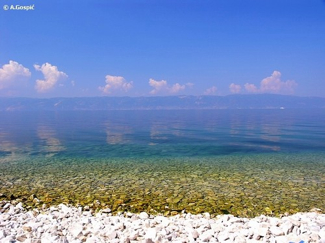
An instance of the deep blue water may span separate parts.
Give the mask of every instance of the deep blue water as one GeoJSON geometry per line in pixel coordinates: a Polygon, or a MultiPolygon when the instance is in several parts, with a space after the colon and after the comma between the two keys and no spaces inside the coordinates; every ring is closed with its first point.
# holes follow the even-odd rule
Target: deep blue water
{"type": "Polygon", "coordinates": [[[0,112],[0,156],[5,157],[13,154],[34,155],[50,155],[70,157],[133,157],[170,156],[174,157],[191,156],[212,156],[236,154],[283,153],[325,152],[325,110],[317,110],[199,110],[123,111],[99,111],[23,112],[0,112]]]}

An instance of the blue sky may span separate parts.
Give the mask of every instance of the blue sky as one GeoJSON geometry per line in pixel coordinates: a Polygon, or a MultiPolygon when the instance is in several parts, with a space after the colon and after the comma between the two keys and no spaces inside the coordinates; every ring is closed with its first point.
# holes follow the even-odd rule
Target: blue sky
{"type": "Polygon", "coordinates": [[[255,93],[269,93],[290,94],[302,96],[325,96],[325,0],[267,0],[263,1],[253,0],[195,0],[141,0],[95,0],[91,1],[33,0],[1,0],[0,27],[0,97],[31,97],[132,96],[175,95],[226,95],[236,93],[246,94],[255,93]],[[34,11],[15,10],[22,6],[34,5],[34,11]],[[2,9],[6,4],[10,10],[2,9]]]}

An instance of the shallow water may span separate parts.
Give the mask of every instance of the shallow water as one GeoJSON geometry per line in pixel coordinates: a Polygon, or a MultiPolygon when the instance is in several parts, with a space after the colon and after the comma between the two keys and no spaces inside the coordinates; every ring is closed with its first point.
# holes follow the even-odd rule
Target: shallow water
{"type": "Polygon", "coordinates": [[[2,112],[0,122],[0,173],[1,199],[22,200],[26,206],[37,206],[57,204],[62,202],[94,208],[110,207],[114,212],[123,211],[175,214],[183,210],[194,213],[209,212],[213,214],[229,213],[241,216],[252,217],[263,213],[277,215],[286,212],[308,211],[315,207],[325,210],[325,138],[325,110],[198,110],[196,111],[129,111],[91,112],[87,111],[30,113],[26,112],[2,112]]]}

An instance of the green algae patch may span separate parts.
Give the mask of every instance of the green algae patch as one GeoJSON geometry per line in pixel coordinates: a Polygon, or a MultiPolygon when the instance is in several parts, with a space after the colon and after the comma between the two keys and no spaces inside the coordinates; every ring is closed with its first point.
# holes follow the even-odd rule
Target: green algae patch
{"type": "Polygon", "coordinates": [[[230,214],[243,217],[254,217],[262,214],[276,216],[285,213],[292,214],[301,211],[309,211],[313,208],[318,208],[324,211],[325,199],[325,160],[323,154],[272,154],[218,156],[210,157],[120,158],[74,158],[54,156],[50,157],[29,157],[11,160],[0,164],[0,200],[13,200],[22,202],[26,207],[46,207],[63,203],[85,207],[96,211],[105,208],[110,208],[113,213],[128,211],[136,213],[144,211],[153,214],[174,215],[183,211],[195,214],[207,212],[213,215],[224,214],[230,214]]]}

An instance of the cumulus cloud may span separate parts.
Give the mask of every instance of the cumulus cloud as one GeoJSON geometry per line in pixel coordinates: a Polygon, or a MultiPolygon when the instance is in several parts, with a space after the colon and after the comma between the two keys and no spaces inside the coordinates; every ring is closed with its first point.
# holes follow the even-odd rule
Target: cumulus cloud
{"type": "Polygon", "coordinates": [[[68,77],[65,73],[58,70],[57,66],[54,66],[49,63],[46,63],[41,66],[39,65],[34,65],[35,70],[40,71],[42,72],[44,76],[44,80],[39,80],[41,79],[36,80],[36,82],[35,89],[39,92],[46,92],[54,88],[58,81],[64,78],[66,78],[68,77]]]}
{"type": "Polygon", "coordinates": [[[98,88],[104,93],[109,94],[110,94],[112,90],[118,90],[126,92],[132,88],[133,86],[133,82],[126,82],[126,81],[122,76],[118,76],[106,75],[106,85],[98,88]]]}
{"type": "Polygon", "coordinates": [[[24,81],[26,81],[31,75],[31,73],[28,68],[26,68],[17,62],[10,60],[8,64],[3,65],[0,69],[0,90],[3,89],[7,88],[11,86],[17,85],[17,82],[24,81]]]}
{"type": "Polygon", "coordinates": [[[216,93],[217,89],[217,87],[215,86],[213,86],[207,89],[206,90],[204,93],[206,95],[212,95],[216,93]]]}
{"type": "Polygon", "coordinates": [[[174,84],[170,89],[170,92],[173,93],[178,93],[180,91],[185,89],[185,85],[181,85],[178,83],[174,84]]]}
{"type": "Polygon", "coordinates": [[[285,92],[293,93],[294,89],[297,85],[297,83],[296,82],[292,80],[288,80],[284,82],[281,81],[281,73],[278,71],[274,71],[271,76],[266,78],[261,81],[261,86],[260,88],[262,92],[274,92],[276,93],[284,91],[285,92]]]}
{"type": "Polygon", "coordinates": [[[246,90],[249,92],[256,93],[254,92],[259,92],[258,88],[253,84],[246,83],[245,85],[244,85],[246,90]]]}
{"type": "Polygon", "coordinates": [[[240,93],[241,89],[241,86],[233,83],[231,83],[229,87],[231,93],[240,93]]]}
{"type": "Polygon", "coordinates": [[[190,87],[190,88],[195,84],[191,83],[188,83],[184,85],[182,85],[178,83],[176,83],[171,86],[169,86],[166,80],[164,80],[158,81],[151,78],[149,80],[149,85],[154,88],[150,92],[150,94],[164,93],[177,93],[181,91],[186,89],[186,87],[190,87]]]}
{"type": "Polygon", "coordinates": [[[153,90],[150,91],[150,94],[155,94],[161,91],[166,91],[168,89],[167,82],[166,80],[157,81],[151,78],[149,80],[149,84],[152,88],[153,86],[153,90]]]}
{"type": "Polygon", "coordinates": [[[195,83],[189,83],[191,82],[187,83],[186,82],[186,86],[190,88],[193,88],[194,84],[195,83]]]}
{"type": "Polygon", "coordinates": [[[284,93],[282,94],[289,93],[293,93],[295,88],[298,84],[293,80],[281,81],[281,73],[278,71],[274,71],[271,76],[265,78],[261,81],[259,90],[254,84],[250,84],[246,83],[245,87],[248,92],[258,92],[265,93],[263,92],[276,93],[284,93]]]}

